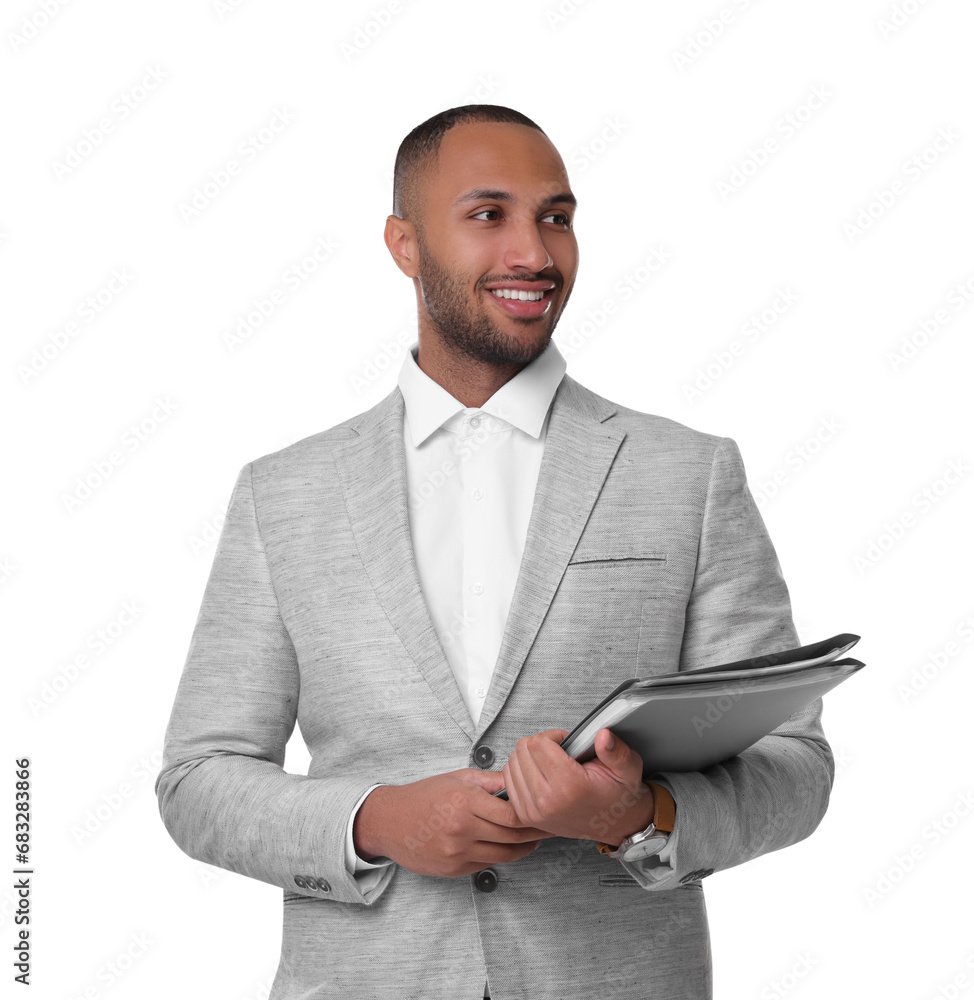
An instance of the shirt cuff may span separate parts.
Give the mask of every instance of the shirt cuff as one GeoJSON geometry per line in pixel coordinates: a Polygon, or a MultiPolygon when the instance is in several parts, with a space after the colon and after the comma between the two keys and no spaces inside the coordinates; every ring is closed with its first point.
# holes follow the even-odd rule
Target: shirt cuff
{"type": "MultiPolygon", "coordinates": [[[[657,854],[638,861],[628,862],[622,862],[637,878],[643,885],[661,883],[669,880],[675,871],[675,863],[672,859],[677,847],[679,828],[678,808],[674,820],[674,829],[667,836],[666,842],[657,854]]],[[[668,786],[662,786],[668,792],[672,793],[668,786]]]]}
{"type": "Polygon", "coordinates": [[[363,883],[367,881],[374,885],[379,876],[369,877],[365,874],[388,866],[393,863],[391,859],[381,857],[369,862],[362,860],[355,851],[353,833],[354,821],[358,811],[369,794],[383,783],[377,783],[372,786],[360,797],[351,814],[347,824],[345,842],[345,862],[347,870],[354,875],[363,874],[363,878],[358,880],[363,883]]]}

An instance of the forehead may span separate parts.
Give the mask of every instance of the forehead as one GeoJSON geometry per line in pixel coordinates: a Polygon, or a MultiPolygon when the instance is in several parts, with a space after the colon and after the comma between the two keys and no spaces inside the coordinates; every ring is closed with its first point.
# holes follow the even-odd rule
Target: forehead
{"type": "Polygon", "coordinates": [[[462,195],[475,190],[494,190],[507,191],[517,199],[539,202],[556,194],[570,191],[567,173],[560,155],[547,137],[537,130],[523,125],[491,122],[459,124],[445,134],[433,172],[429,191],[431,207],[450,209],[462,195]]]}

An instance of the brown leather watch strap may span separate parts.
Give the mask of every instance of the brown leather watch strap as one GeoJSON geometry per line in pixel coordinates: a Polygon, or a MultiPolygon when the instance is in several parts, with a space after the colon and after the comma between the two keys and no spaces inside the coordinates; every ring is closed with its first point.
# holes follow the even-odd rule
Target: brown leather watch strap
{"type": "MultiPolygon", "coordinates": [[[[675,824],[675,802],[671,794],[665,787],[654,782],[647,782],[648,786],[654,791],[654,813],[652,821],[656,829],[665,833],[673,832],[675,824]]],[[[598,841],[597,850],[601,853],[607,855],[617,850],[619,846],[612,846],[598,841]]]]}
{"type": "Polygon", "coordinates": [[[653,789],[655,801],[655,810],[653,821],[656,829],[665,832],[672,832],[675,825],[675,802],[669,791],[663,786],[653,782],[648,782],[649,786],[653,789]]]}

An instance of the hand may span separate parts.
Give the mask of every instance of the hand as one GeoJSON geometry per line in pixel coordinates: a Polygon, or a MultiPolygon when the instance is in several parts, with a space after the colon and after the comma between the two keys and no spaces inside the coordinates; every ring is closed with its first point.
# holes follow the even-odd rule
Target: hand
{"type": "Polygon", "coordinates": [[[541,840],[552,835],[521,822],[511,803],[492,796],[505,785],[501,773],[470,768],[434,776],[401,786],[385,785],[375,789],[367,796],[355,818],[353,836],[356,850],[363,859],[384,855],[415,874],[454,877],[474,873],[492,865],[518,860],[532,852],[541,840]]]}
{"type": "Polygon", "coordinates": [[[580,765],[558,745],[569,734],[563,730],[549,730],[520,740],[502,771],[510,800],[521,822],[554,835],[578,839],[601,840],[616,846],[628,836],[649,826],[655,809],[654,793],[642,780],[643,761],[639,755],[606,728],[597,733],[595,741],[596,758],[580,765]]]}

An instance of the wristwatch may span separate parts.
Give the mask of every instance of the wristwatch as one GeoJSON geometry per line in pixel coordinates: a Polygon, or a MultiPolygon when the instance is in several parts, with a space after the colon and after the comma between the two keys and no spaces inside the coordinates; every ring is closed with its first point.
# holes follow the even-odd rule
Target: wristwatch
{"type": "Polygon", "coordinates": [[[653,819],[649,827],[628,837],[616,848],[601,842],[597,845],[599,852],[625,862],[639,861],[657,854],[666,845],[669,834],[673,831],[675,824],[675,804],[671,794],[663,786],[650,782],[649,787],[653,789],[655,806],[653,819]]]}

